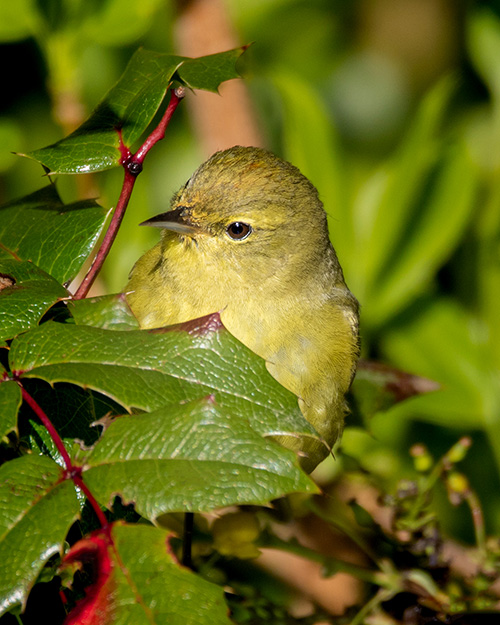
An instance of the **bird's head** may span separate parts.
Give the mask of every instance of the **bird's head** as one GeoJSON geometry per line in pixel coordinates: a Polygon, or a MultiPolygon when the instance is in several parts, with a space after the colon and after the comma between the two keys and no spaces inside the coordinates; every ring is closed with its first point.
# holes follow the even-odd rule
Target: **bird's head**
{"type": "MultiPolygon", "coordinates": [[[[217,256],[225,263],[259,262],[259,258],[266,258],[272,265],[294,259],[303,260],[328,245],[326,215],[315,188],[298,169],[265,150],[252,147],[235,147],[215,154],[199,168],[182,188],[173,197],[170,210],[148,220],[142,224],[163,228],[189,244],[194,243],[201,252],[217,256]]],[[[164,234],[171,241],[172,235],[164,234]]]]}

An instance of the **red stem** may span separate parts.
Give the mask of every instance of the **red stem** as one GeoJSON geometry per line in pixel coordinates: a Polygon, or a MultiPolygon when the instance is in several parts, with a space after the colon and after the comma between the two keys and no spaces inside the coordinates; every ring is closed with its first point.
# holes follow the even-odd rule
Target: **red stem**
{"type": "Polygon", "coordinates": [[[107,527],[109,523],[104,513],[90,490],[84,482],[80,475],[73,475],[72,479],[75,485],[82,490],[93,509],[98,519],[100,524],[103,529],[107,527]]]}
{"type": "Polygon", "coordinates": [[[74,299],[82,299],[86,297],[100,270],[106,258],[115,239],[126,210],[136,179],[126,168],[125,174],[120,196],[107,231],[104,238],[88,272],[74,295],[74,299]]]}
{"type": "Polygon", "coordinates": [[[153,130],[133,157],[134,161],[140,164],[142,164],[148,152],[156,143],[164,138],[167,127],[178,105],[185,95],[185,90],[183,87],[179,87],[171,91],[171,98],[164,114],[157,127],[153,130]]]}
{"type": "Polygon", "coordinates": [[[75,485],[83,491],[94,511],[102,528],[107,527],[108,521],[104,513],[93,495],[84,482],[81,475],[82,471],[81,466],[75,466],[65,448],[63,441],[50,420],[44,411],[31,395],[27,392],[20,382],[18,381],[19,386],[21,387],[23,399],[27,402],[49,433],[64,461],[65,467],[65,474],[64,479],[72,479],[75,485]]]}
{"type": "Polygon", "coordinates": [[[58,451],[61,455],[64,461],[66,468],[66,470],[70,472],[74,468],[70,457],[60,436],[48,417],[43,410],[30,394],[25,389],[19,381],[18,383],[21,388],[23,398],[36,414],[47,430],[53,441],[58,451]]]}
{"type": "Polygon", "coordinates": [[[120,139],[120,151],[122,155],[120,162],[125,171],[124,180],[119,199],[106,234],[87,274],[78,288],[74,295],[74,299],[81,299],[86,297],[104,262],[116,237],[131,196],[132,191],[137,177],[141,172],[144,159],[151,148],[159,141],[164,138],[166,129],[178,105],[185,93],[183,87],[171,91],[171,97],[168,105],[158,125],[150,134],[136,153],[131,155],[129,148],[123,144],[121,131],[117,129],[120,139]]]}

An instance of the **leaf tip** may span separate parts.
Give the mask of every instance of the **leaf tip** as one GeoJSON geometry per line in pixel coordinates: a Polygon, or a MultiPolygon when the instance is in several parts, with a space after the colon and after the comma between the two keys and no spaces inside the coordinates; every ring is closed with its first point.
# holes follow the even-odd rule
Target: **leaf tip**
{"type": "Polygon", "coordinates": [[[173,331],[183,331],[195,337],[202,336],[219,331],[224,328],[219,311],[205,316],[163,328],[160,328],[149,331],[154,334],[161,334],[173,331]]]}

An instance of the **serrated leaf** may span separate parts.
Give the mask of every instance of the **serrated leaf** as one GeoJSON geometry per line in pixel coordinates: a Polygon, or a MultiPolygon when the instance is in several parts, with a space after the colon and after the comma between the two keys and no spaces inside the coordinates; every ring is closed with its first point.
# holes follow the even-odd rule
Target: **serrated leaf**
{"type": "Polygon", "coordinates": [[[30,262],[5,259],[0,259],[0,309],[2,313],[0,317],[0,339],[10,339],[36,325],[50,307],[60,300],[69,296],[68,292],[52,277],[30,262]]]}
{"type": "Polygon", "coordinates": [[[107,395],[128,409],[151,411],[166,405],[198,399],[214,393],[220,405],[249,419],[253,428],[263,435],[302,434],[318,438],[313,428],[303,417],[298,407],[296,396],[277,383],[267,371],[264,361],[240,343],[217,320],[219,316],[211,316],[177,328],[170,328],[164,333],[141,331],[120,332],[84,326],[66,325],[48,322],[12,343],[9,356],[12,369],[22,371],[24,377],[38,377],[50,383],[69,382],[91,388],[107,395]]]}
{"type": "Polygon", "coordinates": [[[121,159],[119,130],[121,131],[124,144],[130,146],[144,131],[157,111],[166,93],[172,76],[183,58],[171,55],[163,55],[140,48],[133,56],[119,80],[106,95],[87,121],[67,137],[47,147],[32,152],[26,155],[42,163],[53,173],[86,173],[104,170],[118,165],[121,159]]]}
{"type": "Polygon", "coordinates": [[[129,307],[124,294],[116,294],[69,301],[68,307],[77,325],[87,325],[104,329],[123,330],[139,329],[139,325],[137,320],[129,307]]]}
{"type": "Polygon", "coordinates": [[[120,165],[121,160],[120,143],[120,133],[124,146],[131,147],[147,128],[158,110],[174,77],[194,88],[216,90],[221,81],[237,77],[233,64],[244,49],[235,50],[196,59],[158,53],[142,49],[136,51],[119,80],[104,98],[87,121],[70,135],[54,144],[31,152],[27,156],[44,164],[52,173],[85,173],[99,171],[120,165]]]}
{"type": "Polygon", "coordinates": [[[45,271],[58,281],[64,283],[73,279],[81,268],[95,244],[104,224],[107,212],[93,200],[85,200],[66,205],[61,200],[54,185],[51,184],[27,196],[0,207],[0,257],[11,259],[14,254],[17,259],[30,261],[45,271]]]}
{"type": "Polygon", "coordinates": [[[295,454],[264,438],[253,430],[245,417],[218,406],[216,400],[209,398],[177,406],[168,406],[152,413],[118,418],[110,425],[85,461],[84,479],[101,503],[109,504],[117,493],[126,503],[133,502],[138,513],[152,521],[166,512],[183,511],[201,512],[236,504],[262,504],[292,492],[315,492],[316,488],[313,483],[298,467],[295,454]]]}
{"type": "Polygon", "coordinates": [[[7,380],[0,383],[0,438],[2,438],[12,431],[16,429],[17,425],[17,414],[22,401],[21,390],[17,382],[7,380]]]}
{"type": "Polygon", "coordinates": [[[77,543],[66,556],[64,564],[68,566],[91,561],[94,574],[93,584],[87,589],[87,596],[78,602],[74,610],[68,615],[65,625],[110,625],[129,623],[136,625],[158,625],[166,623],[176,625],[230,625],[222,589],[181,566],[171,554],[166,531],[146,525],[127,525],[115,522],[109,529],[96,532],[90,537],[77,543]]]}
{"type": "Polygon", "coordinates": [[[70,526],[78,518],[79,508],[73,483],[68,480],[62,480],[64,470],[49,458],[31,455],[15,459],[5,463],[0,468],[0,614],[19,604],[24,606],[29,591],[48,559],[61,551],[62,545],[70,526]]]}
{"type": "Polygon", "coordinates": [[[190,59],[182,56],[183,60],[176,73],[180,81],[190,88],[211,91],[217,93],[219,85],[223,82],[232,79],[239,78],[240,76],[236,69],[236,62],[248,46],[243,47],[202,57],[190,59]]]}

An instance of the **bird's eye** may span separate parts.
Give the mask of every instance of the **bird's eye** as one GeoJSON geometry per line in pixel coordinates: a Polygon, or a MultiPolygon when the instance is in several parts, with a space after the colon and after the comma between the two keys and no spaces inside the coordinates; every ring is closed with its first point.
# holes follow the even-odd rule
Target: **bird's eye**
{"type": "Polygon", "coordinates": [[[249,236],[252,231],[252,227],[248,224],[241,222],[234,222],[229,225],[226,230],[227,234],[234,240],[242,240],[249,236]]]}

